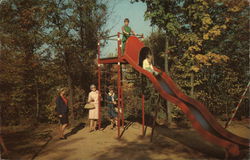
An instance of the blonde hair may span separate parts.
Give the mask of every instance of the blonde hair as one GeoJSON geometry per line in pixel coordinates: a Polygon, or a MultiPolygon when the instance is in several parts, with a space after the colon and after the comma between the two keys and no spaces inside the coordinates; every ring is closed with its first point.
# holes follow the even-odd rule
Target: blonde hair
{"type": "Polygon", "coordinates": [[[91,86],[90,84],[90,89],[94,87],[96,88],[96,87],[93,83],[91,86]]]}
{"type": "Polygon", "coordinates": [[[64,90],[66,93],[67,89],[68,88],[63,87],[59,89],[58,90],[58,94],[61,94],[64,90]]]}

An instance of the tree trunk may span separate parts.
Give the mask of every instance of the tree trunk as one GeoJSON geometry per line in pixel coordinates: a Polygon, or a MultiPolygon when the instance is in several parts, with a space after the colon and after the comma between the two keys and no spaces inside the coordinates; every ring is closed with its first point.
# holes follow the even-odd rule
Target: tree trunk
{"type": "Polygon", "coordinates": [[[191,93],[190,94],[193,99],[194,97],[194,71],[193,73],[192,71],[190,80],[191,82],[191,93]]]}
{"type": "MultiPolygon", "coordinates": [[[[167,35],[166,37],[165,52],[164,57],[165,65],[164,63],[165,68],[165,72],[169,75],[168,56],[169,56],[168,54],[169,44],[169,40],[167,35]]],[[[171,124],[172,122],[172,105],[168,100],[167,103],[167,110],[168,124],[171,124]]]]}
{"type": "Polygon", "coordinates": [[[40,104],[39,99],[39,95],[38,84],[36,80],[35,84],[36,88],[36,120],[39,121],[39,113],[40,107],[39,102],[40,104]]]}
{"type": "Polygon", "coordinates": [[[158,109],[159,105],[156,105],[155,108],[155,112],[153,120],[152,129],[151,131],[150,142],[154,141],[153,140],[154,131],[156,126],[156,122],[158,114],[158,109]]]}
{"type": "Polygon", "coordinates": [[[67,76],[68,78],[67,77],[68,82],[69,94],[69,101],[68,105],[71,111],[70,116],[70,120],[73,121],[74,119],[74,115],[73,110],[74,112],[73,101],[73,93],[72,80],[70,75],[69,72],[67,76]]]}

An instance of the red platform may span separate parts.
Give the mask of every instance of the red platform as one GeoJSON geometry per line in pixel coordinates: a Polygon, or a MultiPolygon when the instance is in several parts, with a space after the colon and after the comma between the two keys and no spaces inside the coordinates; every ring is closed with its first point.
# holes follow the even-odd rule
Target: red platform
{"type": "Polygon", "coordinates": [[[99,64],[117,64],[119,62],[124,64],[128,62],[125,60],[124,61],[124,57],[119,57],[121,58],[115,57],[117,58],[107,58],[99,59],[99,64]]]}

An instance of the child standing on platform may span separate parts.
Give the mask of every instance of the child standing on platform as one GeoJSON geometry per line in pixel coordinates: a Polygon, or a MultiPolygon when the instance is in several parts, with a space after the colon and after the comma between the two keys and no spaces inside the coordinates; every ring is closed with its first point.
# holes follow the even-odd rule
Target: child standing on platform
{"type": "Polygon", "coordinates": [[[130,19],[126,18],[124,20],[124,26],[122,28],[122,35],[123,33],[122,42],[122,51],[124,54],[125,46],[126,42],[128,38],[129,38],[131,34],[135,35],[135,33],[129,26],[129,20],[130,19]]]}

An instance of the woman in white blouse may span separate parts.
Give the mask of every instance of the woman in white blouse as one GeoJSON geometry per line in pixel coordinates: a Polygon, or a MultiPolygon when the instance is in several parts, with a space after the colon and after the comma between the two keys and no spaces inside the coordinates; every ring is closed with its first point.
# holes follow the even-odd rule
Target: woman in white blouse
{"type": "Polygon", "coordinates": [[[95,130],[96,130],[97,122],[97,121],[99,118],[99,106],[98,108],[99,103],[98,98],[99,100],[99,94],[98,90],[97,90],[95,85],[91,85],[90,87],[91,91],[89,94],[88,99],[88,103],[89,103],[95,106],[95,108],[94,109],[90,109],[89,112],[90,127],[89,125],[90,132],[91,132],[95,130]]]}

